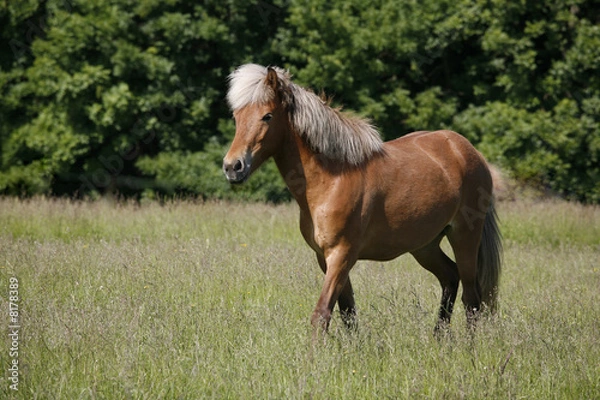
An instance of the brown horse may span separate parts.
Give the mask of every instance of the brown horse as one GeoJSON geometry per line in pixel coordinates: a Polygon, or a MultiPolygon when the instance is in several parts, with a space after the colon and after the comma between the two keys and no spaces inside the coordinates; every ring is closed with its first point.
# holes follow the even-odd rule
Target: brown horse
{"type": "Polygon", "coordinates": [[[273,157],[280,172],[300,208],[300,229],[305,240],[316,253],[319,265],[325,274],[324,284],[311,320],[316,332],[327,329],[335,303],[339,305],[343,321],[350,327],[354,326],[356,310],[349,272],[358,259],[389,260],[409,251],[423,267],[436,275],[443,289],[436,331],[449,324],[460,281],[463,286],[462,300],[465,306],[468,324],[472,326],[483,305],[494,308],[501,265],[501,245],[492,196],[493,184],[489,169],[482,155],[463,137],[452,131],[416,132],[383,144],[377,131],[369,122],[330,107],[323,99],[293,83],[288,73],[280,68],[248,64],[238,68],[229,77],[230,86],[227,97],[236,122],[235,138],[223,162],[223,171],[230,183],[243,183],[268,157],[273,157]],[[454,252],[456,262],[449,258],[438,246],[446,236],[454,252]]]}

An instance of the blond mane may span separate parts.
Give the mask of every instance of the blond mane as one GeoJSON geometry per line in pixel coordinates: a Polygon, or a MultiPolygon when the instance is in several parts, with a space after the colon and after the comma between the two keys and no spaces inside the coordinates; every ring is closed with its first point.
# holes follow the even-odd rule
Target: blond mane
{"type": "MultiPolygon", "coordinates": [[[[354,165],[358,165],[364,162],[382,150],[382,141],[378,131],[369,121],[340,111],[329,106],[329,104],[314,93],[293,83],[289,72],[277,67],[270,67],[277,72],[277,77],[280,83],[281,97],[287,99],[291,125],[294,130],[303,138],[313,151],[319,153],[332,160],[344,162],[354,165]]],[[[268,68],[254,64],[247,64],[239,67],[229,76],[229,90],[227,94],[227,99],[230,107],[233,111],[253,104],[263,104],[275,99],[275,90],[266,83],[268,68]]]]}

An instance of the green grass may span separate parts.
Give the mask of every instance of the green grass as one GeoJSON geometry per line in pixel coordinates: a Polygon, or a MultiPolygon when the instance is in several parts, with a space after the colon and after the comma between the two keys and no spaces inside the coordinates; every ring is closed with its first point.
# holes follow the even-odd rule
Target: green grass
{"type": "Polygon", "coordinates": [[[352,272],[359,311],[360,332],[352,335],[344,331],[338,315],[334,319],[326,342],[312,351],[309,319],[323,280],[314,255],[300,238],[296,205],[197,204],[190,202],[139,205],[104,202],[82,203],[43,199],[28,200],[0,199],[0,326],[9,326],[7,297],[10,277],[18,277],[22,326],[19,346],[20,380],[18,393],[8,389],[9,340],[0,341],[0,361],[4,371],[0,385],[0,398],[47,399],[199,399],[203,398],[280,399],[468,398],[586,399],[600,396],[600,209],[559,202],[528,202],[500,203],[499,209],[505,240],[505,262],[498,316],[482,321],[474,338],[467,335],[462,305],[457,306],[449,339],[439,342],[431,335],[440,294],[436,279],[407,255],[388,263],[360,262],[352,272]]]}

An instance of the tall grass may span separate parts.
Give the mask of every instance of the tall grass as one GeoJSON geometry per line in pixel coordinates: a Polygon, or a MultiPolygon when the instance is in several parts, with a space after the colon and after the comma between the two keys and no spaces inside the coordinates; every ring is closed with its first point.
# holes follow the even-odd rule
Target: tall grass
{"type": "Polygon", "coordinates": [[[8,338],[0,342],[0,362],[5,372],[0,385],[0,398],[52,399],[267,398],[367,399],[374,398],[598,398],[600,394],[600,231],[600,210],[561,202],[500,203],[499,210],[506,246],[498,315],[482,322],[473,338],[467,334],[462,307],[457,306],[449,338],[437,342],[432,334],[440,293],[436,279],[407,256],[388,263],[360,262],[352,272],[359,311],[360,330],[354,334],[347,333],[336,316],[324,345],[311,349],[309,319],[323,280],[314,256],[300,237],[295,205],[278,206],[181,202],[143,205],[39,199],[24,201],[3,198],[0,202],[0,326],[8,327],[7,294],[10,277],[19,277],[22,316],[19,361],[21,366],[19,392],[10,391],[7,370],[10,362],[8,338]]]}

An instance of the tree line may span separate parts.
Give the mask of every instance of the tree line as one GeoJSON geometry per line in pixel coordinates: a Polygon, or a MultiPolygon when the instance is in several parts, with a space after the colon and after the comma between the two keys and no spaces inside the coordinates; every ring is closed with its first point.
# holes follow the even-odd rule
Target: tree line
{"type": "Polygon", "coordinates": [[[204,197],[281,201],[291,198],[271,162],[242,187],[232,191],[221,174],[221,161],[235,128],[225,101],[227,75],[238,65],[249,62],[286,67],[297,83],[332,96],[335,103],[372,119],[386,140],[417,130],[453,129],[464,135],[491,160],[518,180],[568,198],[590,203],[600,203],[600,3],[581,0],[419,0],[343,0],[204,0],[197,2],[170,0],[9,0],[0,3],[0,195],[95,196],[113,192],[124,196],[191,195],[204,197]]]}

